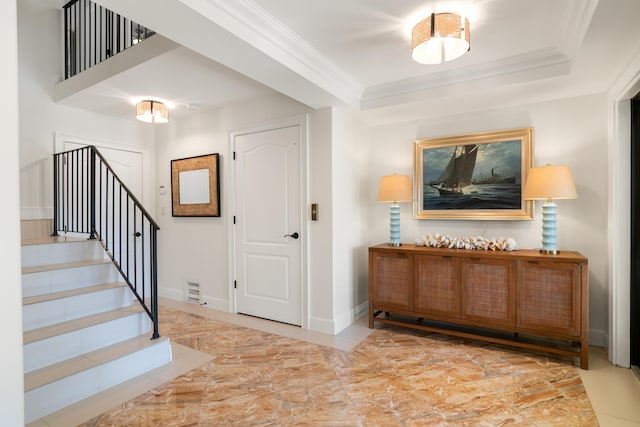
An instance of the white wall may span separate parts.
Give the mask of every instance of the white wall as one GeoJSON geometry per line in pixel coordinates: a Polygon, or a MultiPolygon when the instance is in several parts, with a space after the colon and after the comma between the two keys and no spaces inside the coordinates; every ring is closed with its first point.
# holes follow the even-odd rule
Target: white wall
{"type": "MultiPolygon", "coordinates": [[[[59,133],[118,146],[136,147],[147,152],[149,157],[154,157],[153,146],[154,126],[135,121],[132,108],[132,119],[119,119],[54,103],[52,97],[54,85],[62,79],[61,9],[56,7],[55,1],[48,5],[38,0],[20,0],[18,4],[19,85],[21,208],[21,219],[52,218],[52,157],[55,133],[59,133]]],[[[142,201],[151,207],[153,200],[148,198],[151,194],[143,194],[142,201]]],[[[154,175],[153,164],[145,161],[150,170],[148,176],[152,179],[154,175]]]]}
{"type": "Polygon", "coordinates": [[[335,107],[332,111],[332,197],[334,222],[332,255],[333,259],[333,301],[335,325],[334,334],[352,323],[361,315],[367,312],[368,290],[368,228],[366,223],[368,202],[371,198],[369,182],[369,128],[354,118],[348,110],[335,107]]]}
{"type": "Polygon", "coordinates": [[[306,326],[310,329],[334,334],[355,320],[357,305],[367,302],[366,224],[364,220],[368,197],[368,129],[345,112],[326,109],[313,111],[283,96],[273,96],[201,113],[191,118],[171,122],[166,126],[158,127],[156,135],[157,187],[164,186],[167,194],[157,196],[157,219],[160,225],[158,253],[160,296],[183,301],[186,281],[200,282],[203,299],[209,307],[227,311],[230,303],[229,286],[232,273],[229,269],[229,223],[231,216],[230,133],[301,114],[308,114],[308,141],[306,167],[302,167],[308,178],[307,197],[303,221],[307,221],[308,238],[306,271],[308,285],[306,326]],[[171,160],[210,153],[220,153],[222,217],[216,218],[175,218],[171,216],[170,167],[171,160]],[[318,221],[310,221],[310,203],[319,203],[318,221]]]}
{"type": "Polygon", "coordinates": [[[22,301],[20,260],[19,191],[19,172],[18,168],[19,152],[18,130],[17,47],[16,2],[12,1],[0,2],[0,38],[3,42],[3,65],[0,74],[0,91],[3,95],[3,101],[0,105],[0,127],[3,137],[3,142],[0,146],[0,156],[4,163],[0,171],[0,178],[3,183],[3,207],[0,211],[0,221],[4,226],[2,234],[2,257],[0,257],[0,271],[2,271],[3,294],[0,300],[0,324],[4,325],[2,332],[3,353],[0,365],[0,419],[3,425],[9,427],[18,427],[24,425],[22,322],[22,301]]]}
{"type": "MultiPolygon", "coordinates": [[[[578,200],[558,201],[558,249],[578,251],[589,258],[590,280],[590,333],[592,344],[604,346],[606,342],[607,318],[607,190],[608,180],[606,99],[604,95],[591,95],[496,110],[480,111],[476,113],[374,127],[371,132],[371,145],[370,194],[375,195],[380,176],[395,173],[413,175],[413,141],[417,139],[526,127],[534,127],[534,165],[565,164],[571,166],[578,193],[578,200]]],[[[504,236],[513,237],[521,248],[537,248],[541,246],[541,203],[536,203],[534,221],[485,221],[413,220],[411,203],[401,204],[401,241],[412,242],[425,234],[439,232],[460,237],[480,235],[490,238],[504,236]]],[[[388,204],[375,203],[373,195],[370,199],[370,245],[388,241],[388,204]]]]}
{"type": "Polygon", "coordinates": [[[333,250],[334,208],[332,181],[332,134],[331,130],[332,122],[332,108],[327,108],[312,112],[309,117],[309,142],[307,163],[308,167],[308,195],[309,210],[312,203],[318,203],[318,221],[309,221],[308,270],[308,277],[309,289],[308,297],[309,313],[308,329],[333,333],[335,326],[334,322],[333,291],[333,250]]]}
{"type": "Polygon", "coordinates": [[[229,246],[230,195],[231,188],[230,165],[230,132],[245,129],[281,118],[307,113],[308,108],[283,96],[278,95],[209,111],[178,121],[173,121],[157,129],[156,145],[157,187],[164,186],[167,190],[165,195],[157,194],[157,219],[160,225],[158,249],[159,262],[158,279],[161,296],[184,301],[184,290],[187,280],[200,283],[203,298],[209,307],[227,311],[229,307],[229,284],[230,278],[228,244],[229,246]],[[221,217],[193,218],[171,217],[171,183],[170,166],[171,160],[213,153],[220,153],[221,217]]]}

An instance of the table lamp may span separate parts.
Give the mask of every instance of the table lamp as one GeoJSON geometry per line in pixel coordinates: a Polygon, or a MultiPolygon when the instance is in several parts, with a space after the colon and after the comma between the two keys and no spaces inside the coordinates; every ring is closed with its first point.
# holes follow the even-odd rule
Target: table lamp
{"type": "Polygon", "coordinates": [[[564,199],[573,199],[577,198],[577,193],[569,166],[553,166],[548,164],[545,166],[530,169],[523,191],[523,198],[526,200],[546,200],[542,208],[542,242],[543,246],[540,252],[550,254],[557,254],[557,227],[556,223],[557,207],[553,200],[564,199]]]}
{"type": "Polygon", "coordinates": [[[380,183],[377,201],[382,202],[391,202],[390,209],[390,246],[400,246],[400,209],[399,202],[411,202],[413,199],[410,178],[404,175],[394,175],[382,176],[380,183]]]}

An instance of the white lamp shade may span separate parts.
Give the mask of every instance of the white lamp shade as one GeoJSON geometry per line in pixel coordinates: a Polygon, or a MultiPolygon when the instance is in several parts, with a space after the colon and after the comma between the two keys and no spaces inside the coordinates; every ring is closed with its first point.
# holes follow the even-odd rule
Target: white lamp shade
{"type": "Polygon", "coordinates": [[[382,202],[391,202],[395,203],[400,202],[411,202],[413,199],[411,183],[410,178],[405,175],[393,175],[384,176],[381,178],[377,201],[382,202]]]}
{"type": "Polygon", "coordinates": [[[523,192],[523,198],[527,200],[544,200],[573,199],[577,198],[577,193],[571,171],[568,166],[557,166],[548,165],[530,169],[523,192]]]}

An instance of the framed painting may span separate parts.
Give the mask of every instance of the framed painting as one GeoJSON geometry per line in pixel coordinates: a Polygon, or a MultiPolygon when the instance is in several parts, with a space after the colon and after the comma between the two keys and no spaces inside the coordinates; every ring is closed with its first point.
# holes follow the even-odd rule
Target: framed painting
{"type": "Polygon", "coordinates": [[[173,160],[171,162],[172,215],[176,217],[220,217],[219,153],[199,156],[173,160]]]}
{"type": "Polygon", "coordinates": [[[415,140],[414,147],[414,217],[418,219],[505,220],[531,220],[533,216],[533,202],[522,199],[522,193],[528,173],[533,161],[533,128],[528,128],[516,129],[430,139],[415,140]]]}

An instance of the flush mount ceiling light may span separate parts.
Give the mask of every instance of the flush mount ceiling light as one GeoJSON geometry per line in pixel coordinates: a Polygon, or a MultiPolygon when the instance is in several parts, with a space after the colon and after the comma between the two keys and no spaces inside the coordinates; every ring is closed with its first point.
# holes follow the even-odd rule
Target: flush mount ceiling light
{"type": "Polygon", "coordinates": [[[168,123],[168,109],[162,102],[150,100],[144,100],[136,103],[136,118],[141,121],[148,123],[168,123]]]}
{"type": "Polygon", "coordinates": [[[413,27],[412,34],[412,58],[417,62],[423,64],[438,64],[456,59],[461,56],[466,52],[470,50],[470,30],[468,18],[452,13],[432,13],[431,16],[421,21],[413,27]]]}

